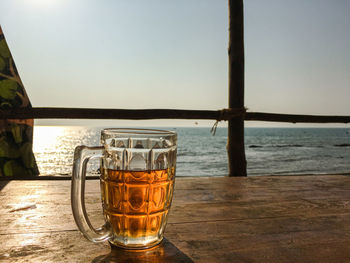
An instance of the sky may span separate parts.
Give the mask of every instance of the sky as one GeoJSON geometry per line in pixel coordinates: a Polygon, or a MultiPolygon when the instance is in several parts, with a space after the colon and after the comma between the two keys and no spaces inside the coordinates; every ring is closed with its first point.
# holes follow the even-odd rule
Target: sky
{"type": "MultiPolygon", "coordinates": [[[[228,106],[228,7],[227,0],[21,0],[0,0],[0,23],[33,107],[82,107],[139,109],[146,108],[201,109],[218,110],[228,106]]],[[[245,104],[249,111],[298,114],[350,115],[350,5],[349,0],[245,0],[245,104]]],[[[35,124],[65,124],[69,125],[90,124],[121,126],[193,126],[195,121],[173,120],[141,121],[88,121],[38,120],[35,124]]],[[[247,126],[283,126],[300,127],[285,124],[256,122],[246,122],[247,126]]],[[[199,120],[199,126],[211,126],[215,121],[199,120]]]]}

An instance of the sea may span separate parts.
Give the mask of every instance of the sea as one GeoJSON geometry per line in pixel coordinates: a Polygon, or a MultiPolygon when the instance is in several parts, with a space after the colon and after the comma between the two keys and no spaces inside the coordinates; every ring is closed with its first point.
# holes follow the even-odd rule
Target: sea
{"type": "MultiPolygon", "coordinates": [[[[248,176],[277,175],[288,175],[293,174],[297,175],[316,174],[350,174],[350,130],[346,128],[245,128],[245,144],[248,176]]],[[[179,128],[163,128],[178,132],[178,143],[176,176],[228,176],[228,161],[226,149],[227,137],[227,128],[217,128],[215,136],[211,135],[210,128],[201,127],[189,128],[177,127],[179,128]]],[[[35,126],[33,149],[39,170],[41,175],[49,175],[64,176],[71,175],[74,149],[79,145],[96,146],[100,145],[100,135],[101,127],[67,126],[35,126]]],[[[89,168],[89,175],[99,174],[98,163],[92,163],[89,168]]]]}

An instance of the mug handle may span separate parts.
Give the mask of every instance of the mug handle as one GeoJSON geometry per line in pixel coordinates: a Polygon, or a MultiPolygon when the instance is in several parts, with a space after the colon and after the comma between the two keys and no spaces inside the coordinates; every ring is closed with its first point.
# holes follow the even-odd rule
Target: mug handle
{"type": "Polygon", "coordinates": [[[73,169],[71,189],[71,203],[74,219],[79,229],[85,237],[89,240],[93,242],[101,242],[109,239],[112,234],[110,224],[107,222],[101,227],[97,229],[94,228],[90,222],[89,218],[88,218],[85,206],[85,182],[87,166],[88,162],[92,159],[102,157],[102,150],[105,148],[101,146],[90,147],[86,146],[79,146],[75,148],[74,156],[73,169]]]}

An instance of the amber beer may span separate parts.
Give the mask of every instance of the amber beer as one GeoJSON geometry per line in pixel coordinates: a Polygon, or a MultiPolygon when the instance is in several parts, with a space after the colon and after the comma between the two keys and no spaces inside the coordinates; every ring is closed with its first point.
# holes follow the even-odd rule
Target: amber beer
{"type": "Polygon", "coordinates": [[[101,193],[104,215],[107,221],[109,221],[114,232],[114,236],[119,237],[111,242],[113,243],[131,243],[140,242],[144,243],[155,242],[158,240],[159,236],[163,234],[173,194],[174,173],[174,169],[168,169],[144,171],[128,171],[105,169],[101,178],[101,193]]]}
{"type": "Polygon", "coordinates": [[[101,130],[101,146],[78,146],[75,150],[74,157],[71,195],[73,216],[79,229],[86,238],[94,242],[108,241],[113,245],[130,249],[143,249],[157,245],[162,241],[173,194],[175,175],[177,144],[177,134],[171,131],[148,129],[113,128],[101,130]],[[102,227],[94,229],[87,215],[84,202],[84,194],[87,165],[92,158],[99,158],[101,165],[101,173],[100,180],[102,207],[105,223],[102,227]]]}

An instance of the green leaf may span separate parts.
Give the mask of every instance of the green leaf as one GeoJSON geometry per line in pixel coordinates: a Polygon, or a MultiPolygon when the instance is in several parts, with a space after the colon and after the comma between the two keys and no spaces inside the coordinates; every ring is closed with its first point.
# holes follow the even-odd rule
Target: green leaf
{"type": "Polygon", "coordinates": [[[0,96],[5,99],[13,100],[16,96],[17,88],[17,84],[15,81],[7,79],[0,81],[0,96]]]}
{"type": "Polygon", "coordinates": [[[6,66],[6,62],[0,57],[0,71],[3,71],[4,70],[6,66]]]}
{"type": "Polygon", "coordinates": [[[33,139],[33,127],[31,126],[27,126],[26,125],[25,130],[23,137],[24,135],[24,141],[32,141],[33,139]]]}
{"type": "Polygon", "coordinates": [[[13,143],[10,142],[6,137],[7,136],[2,136],[0,139],[0,157],[12,158],[16,158],[20,157],[20,152],[17,145],[13,143]]]}
{"type": "Polygon", "coordinates": [[[35,159],[34,155],[32,151],[32,144],[28,142],[26,143],[25,143],[21,146],[20,151],[22,160],[26,168],[34,168],[35,166],[35,159]]]}
{"type": "Polygon", "coordinates": [[[30,175],[27,170],[23,167],[21,163],[20,163],[15,160],[9,160],[11,161],[7,161],[4,166],[4,175],[7,176],[20,176],[22,177],[30,175]]]}
{"type": "Polygon", "coordinates": [[[21,127],[15,123],[14,122],[11,126],[11,130],[12,134],[13,137],[15,142],[18,144],[19,144],[23,141],[22,136],[22,134],[21,127]]]}
{"type": "Polygon", "coordinates": [[[2,102],[0,105],[0,109],[9,109],[13,107],[13,105],[8,102],[2,102]]]}
{"type": "Polygon", "coordinates": [[[11,54],[10,55],[10,51],[5,40],[4,39],[0,41],[0,55],[5,58],[10,58],[11,54]]]}

